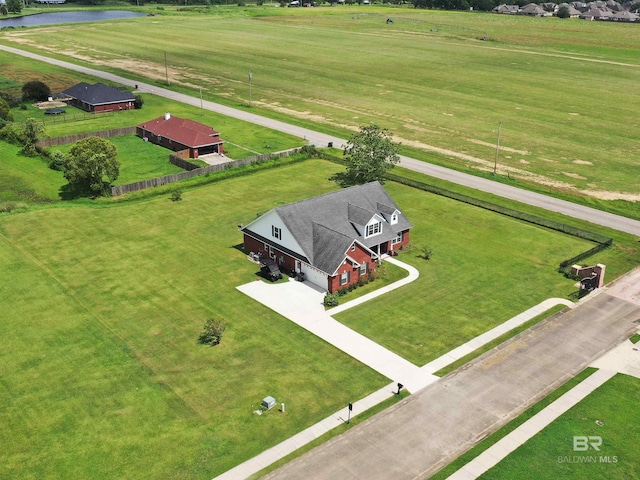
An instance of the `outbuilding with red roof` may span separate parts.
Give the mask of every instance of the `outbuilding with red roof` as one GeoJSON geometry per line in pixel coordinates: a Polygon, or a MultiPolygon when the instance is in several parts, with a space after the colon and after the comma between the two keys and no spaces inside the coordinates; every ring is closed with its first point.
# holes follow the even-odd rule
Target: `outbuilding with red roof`
{"type": "Polygon", "coordinates": [[[213,128],[192,120],[179,118],[168,114],[138,125],[136,131],[137,135],[146,140],[174,151],[180,153],[182,157],[191,158],[197,158],[201,155],[216,153],[224,153],[223,145],[224,141],[219,137],[220,133],[214,130],[213,128]]]}

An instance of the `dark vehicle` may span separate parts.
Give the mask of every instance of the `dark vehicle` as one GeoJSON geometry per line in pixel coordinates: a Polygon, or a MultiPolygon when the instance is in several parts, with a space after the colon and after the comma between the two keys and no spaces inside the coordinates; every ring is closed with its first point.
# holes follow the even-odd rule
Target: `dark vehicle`
{"type": "Polygon", "coordinates": [[[261,259],[261,271],[263,275],[271,281],[275,281],[281,279],[282,275],[280,271],[278,266],[274,260],[270,259],[261,259]]]}

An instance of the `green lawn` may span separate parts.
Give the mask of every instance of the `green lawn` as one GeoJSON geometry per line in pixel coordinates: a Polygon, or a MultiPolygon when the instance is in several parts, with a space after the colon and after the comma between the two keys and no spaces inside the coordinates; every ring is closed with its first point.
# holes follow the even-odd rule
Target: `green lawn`
{"type": "MultiPolygon", "coordinates": [[[[67,204],[0,217],[0,271],[10,274],[11,281],[0,283],[0,311],[8,312],[0,323],[0,374],[4,387],[0,395],[3,448],[0,454],[0,477],[119,478],[211,478],[389,382],[384,378],[236,291],[236,285],[255,280],[256,269],[237,248],[242,239],[236,227],[273,207],[336,189],[330,178],[340,167],[317,159],[185,190],[182,202],[171,202],[167,195],[117,203],[67,204]],[[207,317],[221,316],[230,324],[222,344],[212,350],[195,342],[207,317]],[[287,413],[257,417],[251,413],[266,394],[287,403],[287,413]]],[[[391,182],[386,188],[416,225],[412,233],[415,245],[425,242],[434,248],[434,258],[429,263],[406,254],[400,257],[421,269],[420,288],[404,287],[393,294],[393,304],[376,303],[370,316],[382,325],[409,320],[392,334],[398,339],[431,318],[448,320],[431,323],[438,348],[460,343],[473,331],[481,332],[509,309],[523,309],[550,295],[565,295],[574,288],[554,271],[557,261],[584,248],[584,242],[499,217],[391,182]],[[460,309],[454,319],[450,314],[453,298],[468,300],[472,293],[479,307],[472,311],[460,309]],[[509,261],[505,255],[515,250],[510,241],[529,251],[509,261]],[[478,268],[492,279],[476,282],[478,268]],[[487,242],[487,249],[473,248],[473,240],[487,242]],[[445,244],[465,234],[467,239],[449,247],[445,244]],[[529,275],[511,275],[513,266],[529,275]],[[470,327],[453,330],[454,321],[470,327]]],[[[397,350],[413,360],[432,355],[431,349],[416,345],[417,339],[411,338],[397,350]]],[[[369,315],[369,305],[354,310],[369,315]]]]}
{"type": "MultiPolygon", "coordinates": [[[[624,127],[640,106],[640,94],[636,87],[640,53],[635,46],[640,40],[640,31],[632,25],[461,12],[417,11],[411,8],[389,8],[377,6],[291,9],[230,7],[186,12],[167,11],[162,15],[96,25],[86,24],[0,33],[0,42],[39,51],[139,78],[143,75],[160,85],[165,84],[165,52],[172,89],[198,96],[201,88],[205,98],[345,136],[359,126],[373,121],[393,131],[407,148],[419,149],[425,159],[464,169],[493,169],[498,123],[502,122],[501,148],[498,169],[525,184],[534,184],[568,195],[610,199],[622,194],[637,195],[639,140],[630,137],[624,127]],[[607,86],[613,77],[623,100],[614,100],[607,86]],[[248,71],[252,71],[252,108],[248,107],[248,71]],[[391,15],[395,19],[392,26],[384,22],[391,15]]],[[[632,204],[626,204],[627,213],[638,215],[632,204]]]]}
{"type": "Polygon", "coordinates": [[[418,365],[422,365],[550,297],[566,297],[576,290],[573,282],[556,273],[559,262],[590,248],[592,244],[443,197],[389,183],[385,186],[392,197],[415,226],[411,233],[413,249],[397,258],[418,268],[421,277],[393,294],[393,301],[383,298],[375,299],[362,306],[337,314],[337,319],[418,365]],[[427,261],[417,257],[420,246],[429,246],[433,251],[432,259],[427,261]]]}
{"type": "MultiPolygon", "coordinates": [[[[118,159],[121,163],[120,174],[114,185],[120,185],[142,180],[185,171],[169,162],[169,155],[171,151],[167,149],[149,142],[145,142],[139,137],[135,135],[124,135],[126,136],[114,137],[107,139],[116,146],[118,154],[118,159]]],[[[59,150],[66,154],[72,148],[74,144],[68,144],[66,145],[51,147],[51,151],[59,150]]]]}
{"type": "Polygon", "coordinates": [[[640,478],[640,465],[637,445],[640,441],[640,431],[637,427],[637,411],[632,405],[636,405],[640,388],[640,379],[622,374],[618,374],[531,439],[479,478],[484,480],[503,479],[541,480],[548,479],[583,479],[624,480],[640,478]],[[573,436],[599,436],[602,440],[600,451],[573,451],[573,436]],[[604,424],[600,427],[595,421],[599,421],[604,424]]]}
{"type": "Polygon", "coordinates": [[[243,239],[236,226],[269,207],[336,188],[327,178],[336,166],[324,164],[314,168],[303,164],[231,180],[184,192],[182,202],[171,202],[167,197],[100,208],[59,207],[0,217],[0,270],[8,281],[0,282],[0,379],[0,414],[1,432],[0,471],[1,478],[211,478],[389,382],[384,378],[235,290],[236,285],[255,280],[256,269],[235,246],[243,239]],[[196,340],[207,317],[222,316],[229,324],[222,344],[214,348],[202,347],[196,340]],[[252,413],[267,394],[287,403],[287,414],[272,412],[261,417],[252,413]],[[255,196],[267,177],[273,188],[255,196]]]}

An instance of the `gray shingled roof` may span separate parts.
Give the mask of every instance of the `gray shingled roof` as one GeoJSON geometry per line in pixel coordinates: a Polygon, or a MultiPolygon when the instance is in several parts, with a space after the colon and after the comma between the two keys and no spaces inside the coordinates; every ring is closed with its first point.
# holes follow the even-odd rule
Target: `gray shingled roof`
{"type": "Polygon", "coordinates": [[[397,224],[391,226],[383,220],[381,234],[366,239],[359,234],[352,222],[364,225],[377,213],[383,219],[381,206],[388,215],[395,210],[400,210],[378,181],[366,184],[352,187],[276,208],[275,211],[301,247],[312,265],[327,273],[332,274],[344,259],[350,245],[356,240],[367,247],[371,247],[392,239],[400,232],[413,227],[406,217],[400,213],[397,224]]]}
{"type": "Polygon", "coordinates": [[[62,93],[91,105],[100,105],[130,101],[135,101],[134,95],[129,92],[120,92],[117,88],[106,85],[102,83],[98,83],[91,85],[85,82],[81,82],[63,91],[62,93]]]}

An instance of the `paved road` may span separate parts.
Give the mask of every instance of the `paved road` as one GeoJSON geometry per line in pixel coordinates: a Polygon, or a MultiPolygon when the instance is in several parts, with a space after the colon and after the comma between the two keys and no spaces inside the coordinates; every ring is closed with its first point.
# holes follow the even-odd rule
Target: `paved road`
{"type": "MultiPolygon", "coordinates": [[[[521,189],[489,180],[431,164],[402,155],[400,165],[405,168],[420,172],[433,177],[449,181],[556,212],[635,235],[640,236],[640,221],[634,220],[521,189]]],[[[258,115],[179,93],[163,88],[147,84],[139,80],[131,79],[91,68],[81,66],[7,46],[0,45],[2,50],[104,79],[130,86],[138,85],[138,91],[152,93],[173,100],[209,110],[306,139],[309,143],[318,146],[326,146],[330,141],[337,147],[345,144],[346,140],[258,115]]]]}
{"type": "MultiPolygon", "coordinates": [[[[319,480],[405,480],[429,477],[487,435],[493,432],[576,374],[605,352],[621,342],[637,329],[640,316],[640,304],[627,297],[605,291],[569,311],[551,318],[517,336],[459,370],[341,435],[296,459],[265,477],[269,480],[298,480],[304,478],[319,480]]],[[[636,294],[640,286],[635,282],[636,294]]]]}

